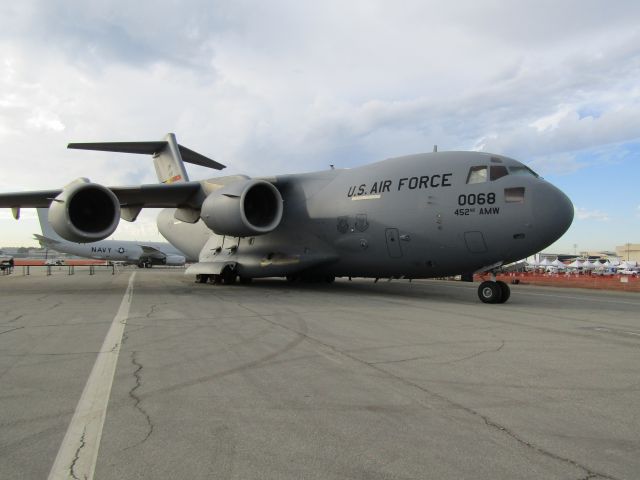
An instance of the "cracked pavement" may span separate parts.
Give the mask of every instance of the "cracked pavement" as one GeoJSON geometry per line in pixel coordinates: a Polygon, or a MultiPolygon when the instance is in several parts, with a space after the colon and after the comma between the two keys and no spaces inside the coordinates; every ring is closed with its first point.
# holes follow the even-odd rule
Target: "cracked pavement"
{"type": "MultiPolygon", "coordinates": [[[[248,286],[196,285],[178,269],[139,271],[112,389],[94,478],[232,478],[493,479],[632,479],[640,477],[640,380],[636,372],[640,359],[639,323],[640,296],[516,286],[507,305],[480,305],[473,285],[432,281],[401,282],[339,281],[332,285],[292,285],[279,280],[257,281],[248,286]]],[[[3,381],[0,408],[0,471],[9,478],[39,478],[46,476],[126,284],[127,272],[121,276],[1,278],[0,369],[3,381]]]]}

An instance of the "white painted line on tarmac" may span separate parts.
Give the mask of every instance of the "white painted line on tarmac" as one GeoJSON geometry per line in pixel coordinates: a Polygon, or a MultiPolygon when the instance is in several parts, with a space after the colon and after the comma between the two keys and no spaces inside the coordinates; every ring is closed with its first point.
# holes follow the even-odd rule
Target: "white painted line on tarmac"
{"type": "Polygon", "coordinates": [[[128,316],[133,294],[134,272],[129,279],[128,286],[117,313],[106,336],[62,443],[49,475],[48,480],[69,479],[93,479],[104,422],[124,330],[128,316]]]}

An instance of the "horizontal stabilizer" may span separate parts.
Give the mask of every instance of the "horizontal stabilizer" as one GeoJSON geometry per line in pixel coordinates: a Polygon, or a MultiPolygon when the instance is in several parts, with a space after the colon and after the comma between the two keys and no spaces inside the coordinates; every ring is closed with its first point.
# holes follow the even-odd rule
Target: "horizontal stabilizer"
{"type": "Polygon", "coordinates": [[[166,258],[167,255],[165,253],[154,247],[140,244],[141,249],[143,250],[143,254],[150,257],[159,259],[166,258]]]}
{"type": "MultiPolygon", "coordinates": [[[[151,141],[149,142],[109,142],[87,143],[69,143],[67,148],[72,149],[76,149],[126,153],[156,155],[160,154],[168,145],[168,141],[151,141]]],[[[215,161],[203,155],[189,149],[181,145],[178,145],[181,157],[184,162],[219,170],[226,168],[226,166],[215,161]]]]}
{"type": "Polygon", "coordinates": [[[50,246],[55,246],[56,244],[60,244],[60,241],[41,235],[37,234],[34,234],[34,238],[39,242],[41,246],[45,247],[50,246]]]}

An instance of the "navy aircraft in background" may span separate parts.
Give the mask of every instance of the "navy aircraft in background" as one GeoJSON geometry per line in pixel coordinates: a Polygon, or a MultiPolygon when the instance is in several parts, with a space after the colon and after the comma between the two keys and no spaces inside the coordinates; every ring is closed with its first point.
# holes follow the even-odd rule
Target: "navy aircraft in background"
{"type": "Polygon", "coordinates": [[[34,234],[35,239],[44,247],[85,258],[97,259],[134,264],[141,268],[150,268],[154,265],[183,266],[186,260],[185,255],[168,242],[146,242],[115,240],[105,240],[88,243],[78,243],[65,240],[54,231],[48,220],[48,209],[38,207],[37,212],[43,234],[34,234]]]}
{"type": "Polygon", "coordinates": [[[106,187],[81,178],[59,190],[0,194],[0,207],[11,207],[17,219],[20,207],[50,207],[48,218],[53,228],[61,237],[74,242],[96,242],[112,234],[121,218],[133,222],[143,207],[165,208],[158,217],[158,227],[163,236],[186,255],[199,260],[185,271],[201,282],[224,283],[247,282],[254,278],[281,276],[290,279],[319,279],[331,281],[336,277],[408,278],[418,279],[487,272],[491,279],[480,283],[478,295],[484,303],[504,303],[509,297],[511,289],[492,274],[496,268],[542,250],[563,235],[573,221],[574,209],[566,195],[523,164],[505,156],[479,152],[436,152],[398,157],[355,168],[257,178],[242,175],[224,176],[189,182],[183,161],[221,170],[225,166],[178,144],[172,133],[162,141],[69,144],[69,148],[151,154],[160,183],[125,187],[106,187]]]}

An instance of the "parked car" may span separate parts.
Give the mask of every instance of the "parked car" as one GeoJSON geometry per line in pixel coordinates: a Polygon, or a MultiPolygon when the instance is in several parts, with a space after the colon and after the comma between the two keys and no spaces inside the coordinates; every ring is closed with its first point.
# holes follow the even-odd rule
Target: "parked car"
{"type": "Polygon", "coordinates": [[[45,259],[44,265],[49,266],[55,266],[64,265],[64,260],[60,259],[47,259],[46,261],[45,259]]]}
{"type": "Polygon", "coordinates": [[[638,271],[629,269],[626,269],[619,272],[620,274],[625,275],[637,276],[638,275],[638,271]]]}
{"type": "Polygon", "coordinates": [[[615,271],[610,269],[596,269],[592,271],[592,275],[601,276],[611,276],[615,274],[615,271]]]}

